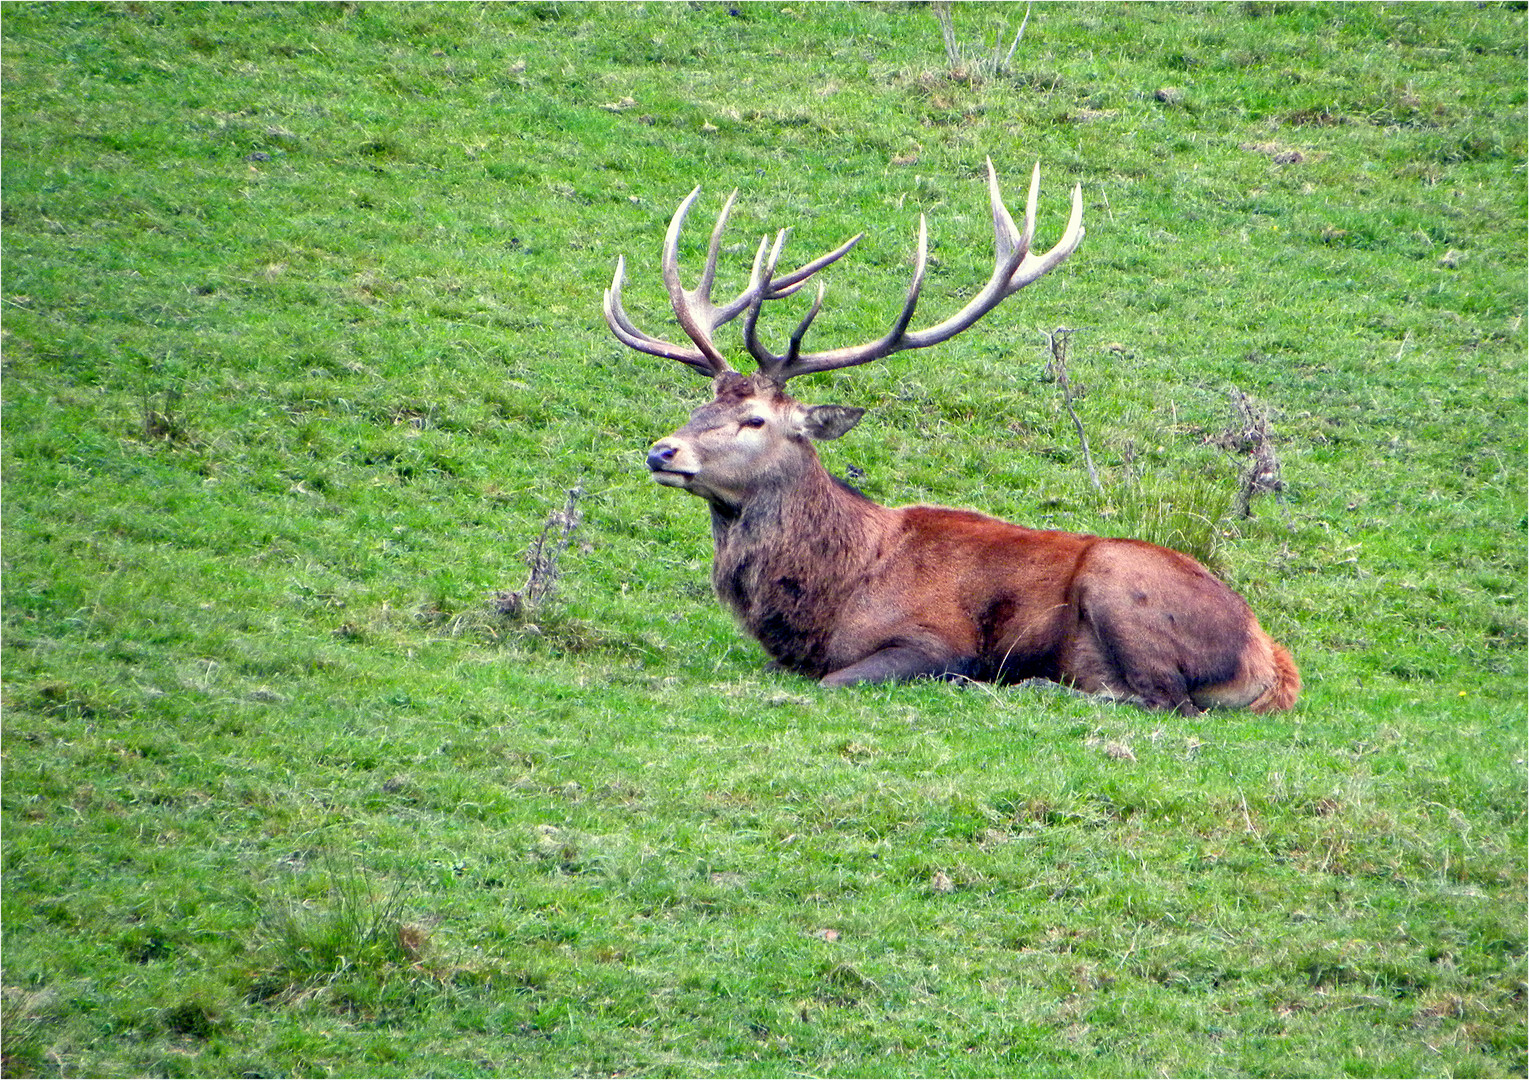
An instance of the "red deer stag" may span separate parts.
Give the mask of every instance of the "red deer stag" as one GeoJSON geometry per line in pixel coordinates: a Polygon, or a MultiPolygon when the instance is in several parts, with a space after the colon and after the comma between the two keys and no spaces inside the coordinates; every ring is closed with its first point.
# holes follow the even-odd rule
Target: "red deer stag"
{"type": "Polygon", "coordinates": [[[711,506],[715,592],[780,666],[837,686],[930,676],[1011,682],[1038,676],[1086,691],[1192,715],[1208,707],[1289,708],[1301,684],[1290,654],[1266,634],[1243,599],[1189,556],[1142,541],[1028,529],[971,511],[921,506],[883,508],[828,474],[811,442],[839,438],[855,426],[865,410],[834,405],[805,406],[784,391],[795,376],[857,365],[949,340],[1070,256],[1084,235],[1080,187],[1073,191],[1070,223],[1058,244],[1043,255],[1031,254],[1040,171],[1033,173],[1023,230],[1017,230],[987,162],[996,242],[996,266],[986,286],[957,314],[924,330],[909,330],[925,272],[928,232],[921,216],[917,264],[900,314],[886,336],[865,344],[804,354],[800,342],[821,306],[823,287],[780,356],[759,341],[757,323],[763,303],[789,295],[852,248],[860,236],[789,274],[775,276],[786,232],[760,242],[749,284],[735,299],[717,306],[710,298],[721,239],[736,191],[719,214],[699,284],[687,291],[678,278],[678,237],[700,187],[683,200],[669,225],[662,257],[663,281],[690,346],[664,341],[638,329],[622,310],[623,257],[603,301],[606,318],[617,339],[638,351],[682,362],[713,379],[714,400],[696,409],[684,427],[653,445],[646,460],[656,482],[701,496],[711,506]],[[735,372],[712,339],[717,328],[743,315],[745,345],[759,366],[752,376],[735,372]]]}

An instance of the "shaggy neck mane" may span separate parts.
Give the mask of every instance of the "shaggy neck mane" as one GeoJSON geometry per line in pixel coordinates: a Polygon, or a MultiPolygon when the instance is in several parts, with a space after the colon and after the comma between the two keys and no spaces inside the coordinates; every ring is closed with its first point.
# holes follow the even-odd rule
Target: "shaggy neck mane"
{"type": "Polygon", "coordinates": [[[799,476],[779,478],[735,508],[712,506],[714,548],[713,585],[719,597],[777,661],[798,670],[820,673],[837,606],[849,582],[862,576],[877,552],[883,509],[829,474],[813,453],[799,476]]]}

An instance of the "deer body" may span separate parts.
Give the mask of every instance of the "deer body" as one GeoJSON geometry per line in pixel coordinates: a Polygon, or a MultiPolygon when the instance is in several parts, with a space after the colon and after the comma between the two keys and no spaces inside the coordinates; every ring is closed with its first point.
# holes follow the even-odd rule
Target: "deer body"
{"type": "Polygon", "coordinates": [[[789,294],[855,241],[782,279],[773,278],[783,234],[766,264],[762,243],[749,289],[719,309],[709,297],[726,207],[718,221],[700,288],[690,292],[679,287],[676,237],[695,192],[676,213],[665,248],[664,275],[677,314],[695,348],[654,339],[633,327],[620,307],[621,265],[606,298],[606,316],[619,339],[643,351],[678,359],[713,377],[714,400],[695,410],[686,426],[652,446],[646,461],[656,482],[698,495],[710,505],[714,546],[713,585],[719,597],[780,666],[835,686],[932,676],[1009,682],[1038,677],[1153,707],[1192,713],[1208,707],[1289,708],[1301,685],[1292,657],[1264,632],[1243,599],[1189,556],[1142,541],[1029,529],[971,511],[924,506],[882,507],[828,474],[811,443],[848,433],[864,411],[835,405],[807,406],[785,393],[784,382],[795,375],[856,364],[949,338],[1064,259],[1082,238],[1080,196],[1074,192],[1073,219],[1062,242],[1040,258],[1029,254],[1039,169],[1032,184],[1024,234],[1016,231],[988,165],[998,249],[993,280],[961,313],[923,332],[907,331],[923,274],[925,247],[921,225],[919,261],[903,312],[890,334],[866,346],[802,355],[799,342],[817,310],[816,303],[780,357],[758,343],[755,324],[761,302],[789,294]],[[710,340],[713,329],[747,311],[746,341],[761,370],[747,377],[731,369],[710,340]]]}
{"type": "Polygon", "coordinates": [[[922,506],[890,508],[877,505],[828,474],[809,440],[836,437],[859,420],[858,410],[803,406],[766,379],[730,374],[717,378],[717,398],[649,452],[649,464],[659,482],[699,494],[710,503],[714,546],[713,585],[719,597],[780,666],[837,686],[932,675],[1009,682],[1038,677],[1156,707],[1193,711],[1212,706],[1289,707],[1299,684],[1287,654],[1269,639],[1240,597],[1188,556],[1141,541],[1029,529],[971,511],[922,506]]]}

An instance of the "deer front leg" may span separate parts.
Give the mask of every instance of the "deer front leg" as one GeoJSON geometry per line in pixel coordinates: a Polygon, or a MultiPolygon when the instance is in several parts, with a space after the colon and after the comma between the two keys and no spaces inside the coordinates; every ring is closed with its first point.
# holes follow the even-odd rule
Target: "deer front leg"
{"type": "Polygon", "coordinates": [[[928,648],[906,644],[891,644],[856,662],[829,674],[819,681],[825,688],[838,688],[863,683],[878,683],[892,681],[906,681],[921,677],[971,676],[974,662],[972,658],[945,656],[932,656],[928,648]]]}

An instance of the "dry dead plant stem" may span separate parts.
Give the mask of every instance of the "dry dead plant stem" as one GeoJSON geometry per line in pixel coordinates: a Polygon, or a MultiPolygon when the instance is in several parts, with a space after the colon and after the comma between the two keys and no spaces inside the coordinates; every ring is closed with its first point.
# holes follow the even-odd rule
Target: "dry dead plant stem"
{"type": "Polygon", "coordinates": [[[1066,354],[1071,335],[1077,332],[1074,328],[1059,327],[1047,334],[1051,357],[1046,370],[1059,384],[1062,391],[1063,401],[1078,433],[1089,477],[1094,489],[1102,494],[1103,488],[1093,461],[1085,430],[1073,404],[1073,392],[1066,364],[1066,354]]]}
{"type": "Polygon", "coordinates": [[[1285,488],[1269,427],[1267,411],[1257,406],[1247,394],[1234,386],[1231,391],[1232,402],[1237,414],[1237,423],[1214,441],[1228,452],[1247,454],[1249,459],[1243,469],[1234,511],[1237,518],[1251,518],[1251,504],[1255,494],[1277,494],[1285,488]]]}
{"type": "Polygon", "coordinates": [[[568,490],[564,509],[550,512],[541,532],[529,547],[525,556],[529,571],[527,580],[520,590],[500,593],[495,598],[495,606],[500,614],[512,617],[521,617],[541,606],[552,596],[561,573],[559,560],[571,543],[572,537],[582,520],[582,511],[578,505],[585,493],[582,487],[577,485],[568,490]]]}
{"type": "Polygon", "coordinates": [[[1006,73],[1019,43],[1022,39],[1031,13],[1031,5],[1027,4],[1025,14],[1006,54],[1001,55],[1002,30],[996,33],[992,53],[987,55],[976,53],[969,57],[962,50],[956,37],[950,3],[946,0],[938,0],[930,6],[940,25],[946,53],[954,76],[971,75],[992,78],[1006,73]]]}

